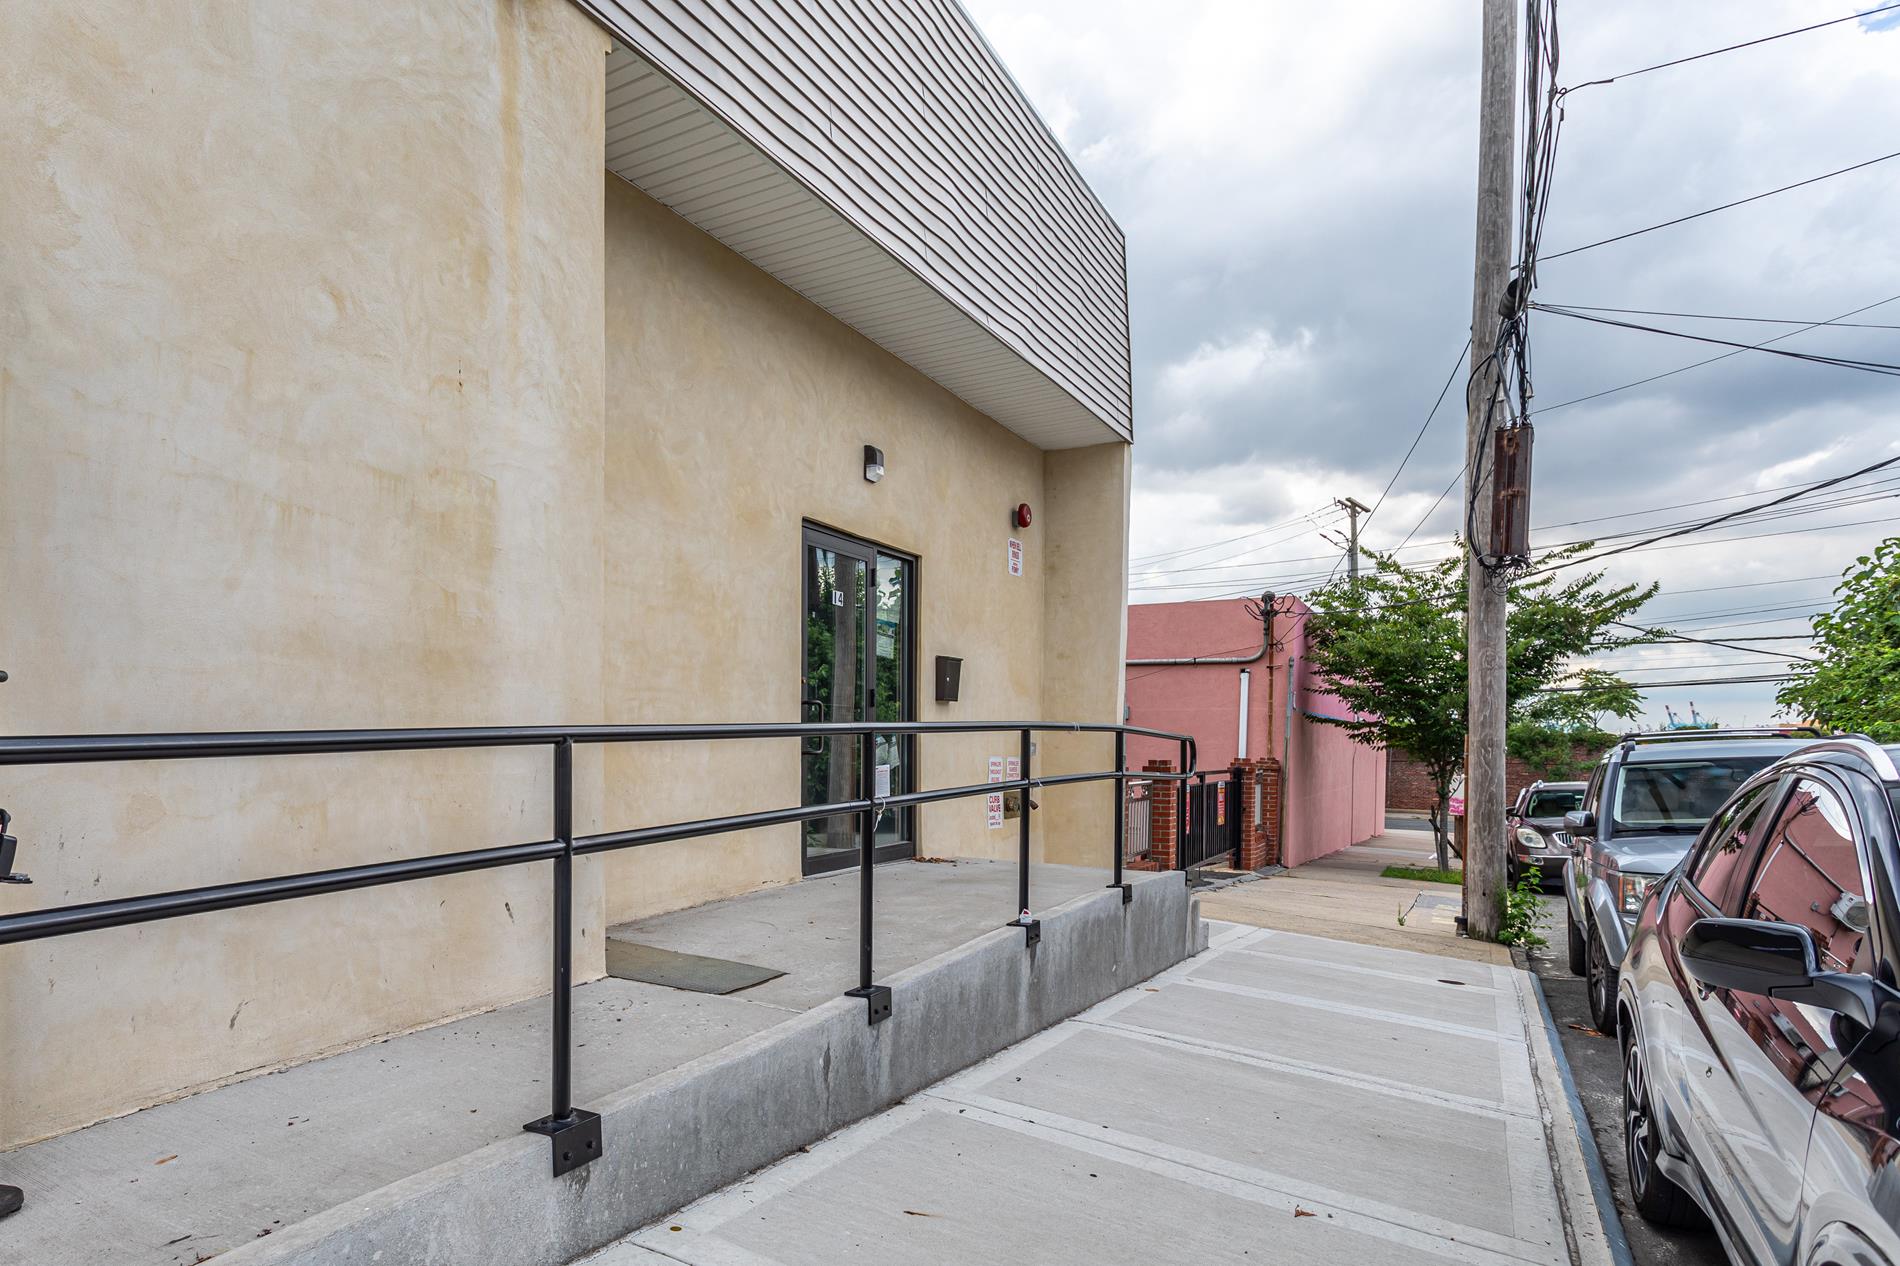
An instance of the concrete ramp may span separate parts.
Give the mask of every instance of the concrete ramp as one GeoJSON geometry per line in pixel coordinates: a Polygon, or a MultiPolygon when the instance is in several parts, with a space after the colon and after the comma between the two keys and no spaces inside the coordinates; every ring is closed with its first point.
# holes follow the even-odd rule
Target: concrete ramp
{"type": "Polygon", "coordinates": [[[576,1266],[843,1264],[930,1266],[945,1262],[1236,1263],[1360,1266],[1609,1266],[1612,1256],[1580,1162],[1564,1158],[1575,1137],[1527,973],[1514,968],[1218,924],[1210,950],[586,1258],[576,1266]]]}
{"type": "Polygon", "coordinates": [[[518,1128],[545,1110],[545,997],[230,1085],[0,1155],[0,1179],[26,1187],[29,1205],[0,1228],[8,1261],[185,1266],[215,1257],[220,1264],[565,1263],[1174,965],[1205,945],[1205,932],[1179,874],[1136,876],[1131,904],[1094,869],[1034,867],[1042,940],[1028,947],[1021,929],[999,926],[1013,913],[1014,867],[980,862],[879,867],[880,947],[887,916],[904,923],[877,978],[893,990],[893,1017],[871,1027],[863,1001],[836,996],[855,960],[856,928],[818,915],[855,889],[856,875],[807,882],[648,921],[639,936],[690,953],[696,944],[744,945],[744,958],[789,969],[779,980],[723,998],[608,978],[575,990],[576,1102],[603,1115],[605,1154],[596,1163],[552,1179],[546,1141],[518,1128]],[[742,941],[717,934],[720,922],[777,930],[742,941]]]}

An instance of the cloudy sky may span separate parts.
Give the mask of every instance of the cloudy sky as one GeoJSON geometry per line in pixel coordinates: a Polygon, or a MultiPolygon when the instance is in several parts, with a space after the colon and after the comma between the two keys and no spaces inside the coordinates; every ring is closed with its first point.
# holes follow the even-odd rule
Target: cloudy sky
{"type": "MultiPolygon", "coordinates": [[[[1279,0],[965,0],[1128,236],[1132,275],[1137,437],[1130,600],[1163,601],[1311,587],[1334,565],[1335,497],[1377,503],[1464,346],[1470,315],[1479,18],[1470,0],[1320,6],[1279,0]]],[[[1900,453],[1900,385],[1891,378],[1749,352],[1580,403],[1568,402],[1719,355],[1724,348],[1538,314],[1531,324],[1538,429],[1533,514],[1538,544],[1661,528],[1721,512],[1900,453]]],[[[1866,161],[1900,148],[1900,9],[1570,94],[1543,252],[1553,253],[1866,161]]],[[[1831,355],[1900,362],[1900,158],[1709,217],[1542,265],[1537,296],[1542,302],[1815,322],[1843,317],[1890,328],[1816,328],[1777,345],[1831,355]]],[[[1663,583],[1643,618],[1703,637],[1800,635],[1846,563],[1900,526],[1900,467],[1804,502],[1800,514],[1741,523],[1611,560],[1610,578],[1663,583]]],[[[1823,3],[1595,0],[1560,7],[1560,84],[1579,83],[1855,12],[1823,3]]],[[[1364,532],[1364,542],[1415,562],[1447,554],[1460,498],[1439,496],[1460,471],[1464,419],[1457,385],[1364,532]]],[[[1777,660],[1714,647],[1675,647],[1620,654],[1635,679],[1668,680],[1779,671],[1777,660]]],[[[1645,718],[1660,721],[1664,701],[1734,725],[1771,720],[1773,684],[1656,690],[1645,718]]],[[[1636,315],[1616,318],[1753,343],[1800,327],[1636,315]]],[[[1800,651],[1801,642],[1761,641],[1756,648],[1800,651]]]]}

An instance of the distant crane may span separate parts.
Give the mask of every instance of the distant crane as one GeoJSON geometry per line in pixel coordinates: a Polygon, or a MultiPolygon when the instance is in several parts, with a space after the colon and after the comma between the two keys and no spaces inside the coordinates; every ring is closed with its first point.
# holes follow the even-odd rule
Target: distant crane
{"type": "Polygon", "coordinates": [[[1689,701],[1689,715],[1686,720],[1678,716],[1670,706],[1665,703],[1665,711],[1667,719],[1666,730],[1716,729],[1719,722],[1702,720],[1693,702],[1689,701]]]}

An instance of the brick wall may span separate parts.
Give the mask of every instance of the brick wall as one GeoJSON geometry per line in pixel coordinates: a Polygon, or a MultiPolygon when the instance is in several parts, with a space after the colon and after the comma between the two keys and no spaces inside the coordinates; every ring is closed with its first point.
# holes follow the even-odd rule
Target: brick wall
{"type": "MultiPolygon", "coordinates": [[[[1386,806],[1388,810],[1427,811],[1432,807],[1434,791],[1424,765],[1403,751],[1393,750],[1388,753],[1386,806]]],[[[1522,788],[1539,779],[1555,780],[1558,775],[1535,769],[1516,757],[1507,757],[1507,800],[1513,800],[1522,788]]],[[[1593,763],[1600,751],[1579,747],[1576,759],[1593,763]]],[[[1587,777],[1587,768],[1585,773],[1564,776],[1569,779],[1587,777]]]]}

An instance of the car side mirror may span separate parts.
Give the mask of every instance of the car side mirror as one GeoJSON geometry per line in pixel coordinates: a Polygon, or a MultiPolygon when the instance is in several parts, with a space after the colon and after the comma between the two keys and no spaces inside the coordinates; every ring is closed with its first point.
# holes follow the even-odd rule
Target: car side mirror
{"type": "Polygon", "coordinates": [[[1574,810],[1565,814],[1564,818],[1567,828],[1573,833],[1589,833],[1595,828],[1595,815],[1586,810],[1574,810]]]}
{"type": "Polygon", "coordinates": [[[1731,918],[1701,918],[1689,928],[1678,951],[1686,971],[1705,987],[1727,989],[1825,1008],[1871,1029],[1881,1000],[1871,978],[1848,973],[1820,971],[1812,936],[1807,929],[1787,923],[1731,918]]]}

